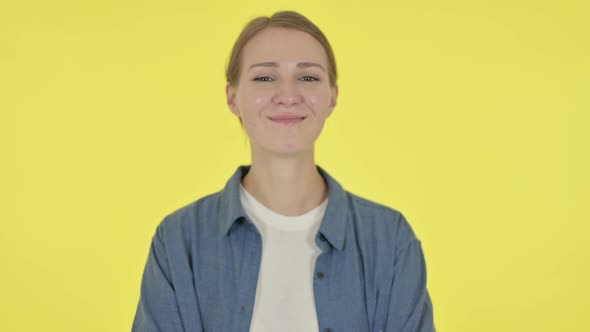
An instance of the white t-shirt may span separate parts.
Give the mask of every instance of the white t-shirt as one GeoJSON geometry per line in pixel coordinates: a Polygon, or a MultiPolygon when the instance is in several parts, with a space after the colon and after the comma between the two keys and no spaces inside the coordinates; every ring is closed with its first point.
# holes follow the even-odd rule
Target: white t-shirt
{"type": "Polygon", "coordinates": [[[287,216],[281,215],[269,209],[258,201],[240,185],[240,199],[246,213],[261,233],[263,246],[261,263],[256,292],[255,302],[250,330],[251,332],[302,331],[319,331],[314,298],[313,283],[313,276],[316,258],[321,252],[314,240],[327,206],[327,199],[317,207],[299,216],[287,216]]]}

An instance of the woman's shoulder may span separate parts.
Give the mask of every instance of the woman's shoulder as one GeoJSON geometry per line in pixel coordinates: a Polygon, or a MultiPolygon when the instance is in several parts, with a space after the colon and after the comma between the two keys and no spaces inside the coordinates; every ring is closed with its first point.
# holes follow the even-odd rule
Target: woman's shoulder
{"type": "Polygon", "coordinates": [[[170,213],[166,215],[157,227],[158,231],[170,234],[182,235],[186,236],[194,233],[195,229],[206,229],[211,227],[205,224],[217,221],[218,208],[221,191],[219,191],[199,198],[174,210],[170,213]]]}
{"type": "Polygon", "coordinates": [[[403,215],[398,209],[390,206],[348,191],[346,191],[351,211],[356,212],[361,216],[374,221],[381,220],[387,223],[388,222],[398,223],[406,221],[403,215]]]}
{"type": "Polygon", "coordinates": [[[206,212],[216,208],[222,192],[218,191],[201,197],[197,199],[174,210],[165,217],[167,218],[174,219],[178,219],[195,218],[198,214],[206,212]]]}
{"type": "Polygon", "coordinates": [[[363,207],[368,210],[382,213],[389,214],[395,216],[401,215],[400,211],[394,208],[389,206],[356,194],[349,191],[345,191],[347,195],[352,203],[363,207]]]}
{"type": "Polygon", "coordinates": [[[399,210],[395,208],[368,198],[346,191],[348,197],[350,208],[350,218],[355,225],[355,229],[364,233],[371,238],[380,237],[384,236],[396,239],[396,243],[403,246],[410,241],[418,240],[410,224],[403,213],[399,210]]]}

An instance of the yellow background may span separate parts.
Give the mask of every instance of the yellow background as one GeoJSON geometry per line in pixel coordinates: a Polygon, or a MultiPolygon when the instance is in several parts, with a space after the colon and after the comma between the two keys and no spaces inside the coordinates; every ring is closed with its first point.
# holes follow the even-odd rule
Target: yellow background
{"type": "Polygon", "coordinates": [[[138,300],[141,275],[154,229],[167,213],[221,188],[239,165],[249,163],[247,138],[225,104],[224,68],[232,43],[247,20],[282,9],[300,10],[322,28],[334,46],[340,71],[340,101],[317,144],[317,161],[350,191],[403,211],[424,245],[438,331],[586,331],[590,325],[589,213],[590,38],[590,11],[586,1],[224,1],[3,1],[0,5],[0,263],[0,331],[129,331],[138,300]]]}

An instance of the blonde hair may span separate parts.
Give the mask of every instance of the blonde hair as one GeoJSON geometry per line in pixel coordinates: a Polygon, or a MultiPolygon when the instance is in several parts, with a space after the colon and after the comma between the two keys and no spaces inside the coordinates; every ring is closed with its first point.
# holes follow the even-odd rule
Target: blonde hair
{"type": "Polygon", "coordinates": [[[272,27],[280,27],[299,30],[307,33],[315,38],[323,47],[326,53],[328,61],[328,72],[330,85],[334,88],[337,78],[337,74],[335,57],[329,41],[318,27],[306,17],[294,11],[279,11],[269,17],[263,16],[257,17],[251,20],[243,29],[233,46],[226,69],[226,79],[232,86],[236,86],[239,80],[242,68],[241,67],[243,49],[247,42],[264,29],[272,27]]]}

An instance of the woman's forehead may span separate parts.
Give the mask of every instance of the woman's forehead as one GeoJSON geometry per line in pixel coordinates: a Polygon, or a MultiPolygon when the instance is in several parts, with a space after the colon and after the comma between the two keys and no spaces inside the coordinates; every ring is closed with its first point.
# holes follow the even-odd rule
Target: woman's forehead
{"type": "Polygon", "coordinates": [[[244,47],[243,54],[244,65],[248,66],[253,63],[270,62],[274,62],[280,64],[282,62],[306,62],[319,63],[325,67],[327,61],[327,57],[324,48],[314,37],[307,33],[296,29],[278,28],[273,27],[265,29],[256,34],[244,47]]]}

